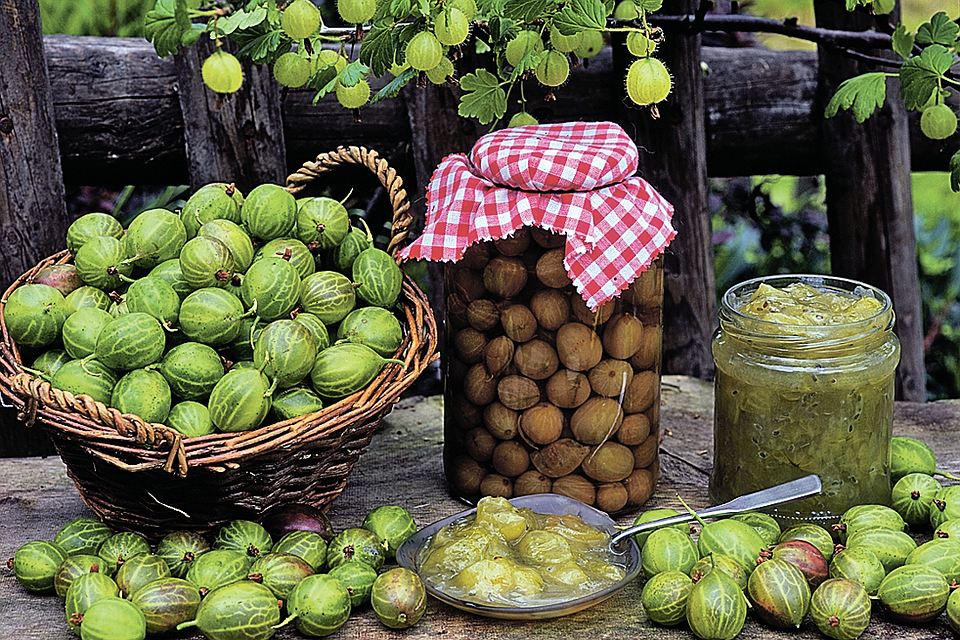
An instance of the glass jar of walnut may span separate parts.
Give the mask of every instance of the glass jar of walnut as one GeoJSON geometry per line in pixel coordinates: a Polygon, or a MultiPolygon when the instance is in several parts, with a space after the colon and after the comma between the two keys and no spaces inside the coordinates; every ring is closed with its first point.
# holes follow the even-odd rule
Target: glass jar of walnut
{"type": "Polygon", "coordinates": [[[616,299],[591,312],[573,286],[563,265],[565,237],[527,226],[506,239],[472,245],[459,262],[445,266],[446,305],[444,471],[454,494],[470,502],[487,495],[508,497],[545,492],[564,494],[611,513],[635,509],[650,498],[658,477],[659,411],[663,275],[661,260],[657,260],[616,299]]]}

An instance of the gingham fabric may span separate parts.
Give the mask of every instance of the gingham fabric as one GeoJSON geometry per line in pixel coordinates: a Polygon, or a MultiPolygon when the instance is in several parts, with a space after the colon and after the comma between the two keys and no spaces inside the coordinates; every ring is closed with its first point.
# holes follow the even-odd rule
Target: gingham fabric
{"type": "Polygon", "coordinates": [[[670,224],[674,208],[642,178],[633,175],[638,167],[638,150],[624,130],[612,122],[522,126],[483,135],[469,154],[448,155],[435,170],[427,191],[427,223],[422,235],[401,252],[401,260],[457,261],[474,242],[505,238],[523,226],[535,225],[567,236],[564,265],[576,289],[592,310],[618,295],[663,251],[677,233],[670,224]]]}

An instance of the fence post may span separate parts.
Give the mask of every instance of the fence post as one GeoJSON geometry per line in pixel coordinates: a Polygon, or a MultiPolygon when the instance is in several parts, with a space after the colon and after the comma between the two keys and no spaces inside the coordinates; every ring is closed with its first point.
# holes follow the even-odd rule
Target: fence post
{"type": "MultiPolygon", "coordinates": [[[[673,91],[667,101],[659,106],[660,118],[655,121],[646,110],[631,107],[623,95],[620,121],[641,147],[641,172],[675,207],[673,222],[678,232],[665,257],[665,284],[663,366],[665,372],[707,377],[712,376],[713,366],[710,345],[716,314],[716,296],[708,201],[704,95],[700,37],[697,33],[670,32],[657,54],[669,68],[673,77],[673,91]]],[[[615,39],[614,60],[618,82],[622,82],[632,58],[626,50],[623,36],[615,39]]],[[[700,0],[666,0],[662,12],[668,14],[690,14],[697,9],[700,0]]]]}
{"type": "MultiPolygon", "coordinates": [[[[0,282],[4,288],[29,267],[63,247],[63,239],[69,222],[64,201],[64,189],[51,94],[44,54],[38,0],[13,0],[0,3],[0,59],[3,67],[0,73],[0,240],[2,244],[0,267],[0,282]]],[[[13,411],[2,409],[0,415],[0,456],[21,456],[53,453],[53,447],[40,427],[29,430],[17,423],[13,411]]]]}
{"type": "Polygon", "coordinates": [[[213,93],[203,84],[200,72],[203,61],[214,49],[213,42],[203,40],[176,56],[178,92],[183,118],[190,183],[195,188],[214,181],[234,182],[245,192],[253,186],[265,182],[282,183],[287,175],[286,156],[282,122],[280,91],[268,67],[244,63],[244,84],[237,93],[225,95],[213,93]]]}
{"type": "MultiPolygon", "coordinates": [[[[892,296],[896,317],[896,330],[901,342],[901,360],[897,375],[897,397],[902,400],[923,401],[926,397],[921,304],[912,204],[910,146],[907,114],[893,86],[888,89],[889,104],[862,125],[856,124],[851,115],[846,113],[822,121],[820,146],[826,182],[826,199],[831,247],[832,270],[834,274],[864,281],[882,289],[892,296]]],[[[821,45],[819,52],[820,110],[843,80],[866,71],[879,70],[821,45]]],[[[814,4],[817,26],[848,30],[866,30],[874,25],[876,19],[862,12],[846,12],[843,3],[835,0],[816,0],[814,4]]]]}

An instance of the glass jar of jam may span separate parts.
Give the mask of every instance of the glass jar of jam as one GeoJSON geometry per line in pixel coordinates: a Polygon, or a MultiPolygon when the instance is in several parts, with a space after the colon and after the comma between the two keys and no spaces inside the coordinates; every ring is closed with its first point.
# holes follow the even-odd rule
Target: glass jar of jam
{"type": "Polygon", "coordinates": [[[829,523],[853,505],[890,502],[889,451],[893,410],[895,369],[899,361],[900,345],[893,331],[894,315],[889,296],[874,287],[841,278],[806,275],[786,275],[753,279],[731,288],[722,297],[719,328],[712,345],[716,368],[715,397],[715,464],[710,483],[711,498],[721,501],[810,474],[818,474],[823,482],[823,494],[781,507],[771,513],[782,520],[829,523]]]}

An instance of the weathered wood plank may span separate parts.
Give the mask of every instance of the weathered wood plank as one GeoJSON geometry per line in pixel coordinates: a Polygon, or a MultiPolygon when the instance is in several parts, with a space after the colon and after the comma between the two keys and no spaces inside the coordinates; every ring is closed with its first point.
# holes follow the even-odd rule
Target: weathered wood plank
{"type": "MultiPolygon", "coordinates": [[[[412,510],[421,526],[465,508],[446,493],[441,470],[441,419],[439,398],[409,398],[399,404],[357,466],[345,493],[335,504],[331,515],[337,528],[356,526],[370,508],[387,503],[402,503],[412,510]]],[[[559,640],[576,636],[612,640],[687,640],[692,637],[687,630],[655,628],[646,619],[639,602],[641,584],[635,583],[603,605],[570,617],[538,623],[510,623],[485,620],[454,611],[431,600],[425,619],[403,636],[412,639],[488,637],[498,640],[559,640]]],[[[709,383],[680,377],[664,378],[662,423],[665,429],[662,456],[663,479],[650,505],[679,507],[677,492],[698,507],[706,504],[706,482],[712,445],[712,388],[709,383]]],[[[27,539],[47,537],[65,521],[86,513],[59,460],[0,459],[0,523],[0,554],[8,555],[27,539]]],[[[6,572],[0,575],[0,638],[15,637],[21,640],[61,640],[70,637],[64,626],[60,599],[27,595],[6,572]]],[[[960,425],[960,401],[945,401],[926,404],[897,403],[895,427],[898,433],[924,437],[937,451],[945,467],[956,468],[960,463],[960,445],[954,436],[960,425]]],[[[878,613],[863,639],[946,640],[953,637],[943,622],[917,629],[887,623],[878,613]]],[[[381,626],[368,608],[355,614],[344,629],[331,637],[335,640],[386,640],[399,636],[381,626]]],[[[821,637],[809,622],[798,632],[772,632],[751,619],[740,637],[746,640],[813,640],[821,637]]],[[[276,638],[287,640],[301,637],[285,629],[276,638]]]]}
{"type": "Polygon", "coordinates": [[[202,82],[200,70],[204,61],[215,49],[214,44],[208,40],[175,56],[178,92],[183,117],[189,178],[194,188],[216,181],[234,183],[245,191],[262,182],[282,183],[287,174],[279,89],[268,67],[244,63],[244,83],[237,93],[226,95],[213,93],[202,82]]]}
{"type": "MultiPolygon", "coordinates": [[[[0,173],[0,238],[3,248],[0,252],[0,280],[3,289],[29,267],[58,250],[69,221],[64,200],[64,188],[54,120],[54,111],[44,54],[38,0],[7,0],[0,3],[0,173]],[[43,233],[38,233],[38,220],[42,218],[43,233]]],[[[30,431],[15,423],[13,414],[0,409],[0,451],[12,451],[24,456],[52,452],[52,446],[44,434],[36,430],[30,431]]]]}
{"type": "MultiPolygon", "coordinates": [[[[173,61],[158,59],[149,43],[139,39],[46,36],[45,43],[52,84],[56,87],[54,102],[66,177],[72,184],[101,184],[107,175],[113,181],[139,184],[182,183],[187,177],[183,122],[176,91],[176,72],[173,61]]],[[[704,86],[708,173],[712,176],[734,176],[773,173],[808,175],[822,174],[818,130],[821,107],[815,103],[817,68],[815,52],[703,47],[702,58],[709,71],[703,79],[704,86]]],[[[309,93],[296,90],[283,95],[284,133],[290,166],[345,141],[383,148],[411,142],[408,115],[397,100],[363,109],[363,123],[358,123],[330,97],[314,108],[309,93]]],[[[534,105],[533,113],[543,121],[611,119],[619,102],[622,78],[614,73],[609,49],[572,74],[569,83],[560,89],[557,102],[534,105]]],[[[911,137],[914,170],[944,170],[951,151],[960,145],[960,133],[944,143],[927,140],[913,126],[911,137]]],[[[448,123],[427,123],[443,127],[448,123]]]]}
{"type": "MultiPolygon", "coordinates": [[[[896,314],[896,331],[901,341],[901,357],[897,375],[897,397],[905,400],[920,401],[926,397],[921,300],[912,204],[909,130],[906,112],[901,101],[892,100],[862,126],[857,126],[849,112],[821,122],[821,146],[826,185],[826,202],[830,234],[832,274],[866,282],[882,289],[891,296],[896,314]]],[[[877,68],[850,59],[831,49],[822,47],[819,51],[820,97],[825,100],[834,93],[842,80],[877,68]]],[[[819,0],[814,4],[818,26],[850,30],[865,30],[874,25],[875,18],[863,12],[849,12],[834,0],[819,0]]]]}
{"type": "Polygon", "coordinates": [[[187,182],[187,173],[182,113],[176,89],[176,71],[172,59],[159,59],[150,45],[141,39],[58,36],[44,37],[47,62],[52,83],[57,89],[54,96],[56,120],[65,175],[73,184],[134,183],[164,182],[174,184],[187,182]]]}
{"type": "MultiPolygon", "coordinates": [[[[640,148],[640,171],[675,207],[673,222],[678,234],[665,254],[663,364],[664,372],[710,377],[713,369],[710,345],[716,311],[712,240],[709,216],[703,81],[700,34],[672,34],[660,47],[659,54],[674,77],[672,94],[658,106],[659,118],[655,119],[649,109],[634,109],[626,98],[621,98],[619,120],[640,148]]],[[[634,58],[626,50],[624,33],[614,47],[615,68],[622,77],[634,58]]],[[[691,0],[664,2],[663,12],[669,14],[687,14],[696,10],[698,2],[691,0]]]]}

